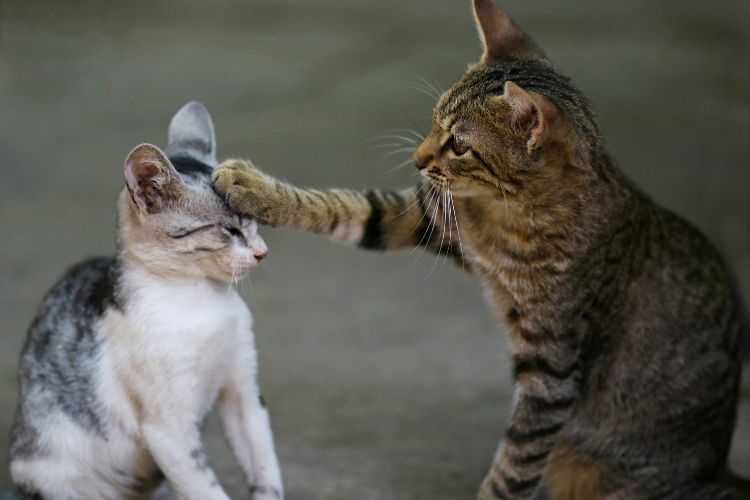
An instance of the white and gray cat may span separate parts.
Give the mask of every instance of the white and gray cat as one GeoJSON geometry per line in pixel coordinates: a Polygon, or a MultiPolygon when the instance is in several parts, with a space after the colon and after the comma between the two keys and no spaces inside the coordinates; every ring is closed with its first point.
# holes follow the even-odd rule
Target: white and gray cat
{"type": "Polygon", "coordinates": [[[154,145],[142,144],[132,151],[125,162],[125,185],[118,202],[118,251],[115,257],[91,259],[72,268],[48,293],[31,325],[20,362],[20,399],[12,431],[11,476],[25,498],[62,499],[150,499],[166,478],[173,493],[184,499],[228,499],[207,461],[201,442],[201,423],[217,401],[227,437],[246,476],[252,499],[281,499],[283,491],[268,415],[257,385],[257,365],[250,313],[232,285],[268,253],[265,243],[258,234],[256,222],[232,213],[210,187],[210,176],[217,163],[213,123],[202,104],[191,101],[172,118],[166,154],[154,145]]]}

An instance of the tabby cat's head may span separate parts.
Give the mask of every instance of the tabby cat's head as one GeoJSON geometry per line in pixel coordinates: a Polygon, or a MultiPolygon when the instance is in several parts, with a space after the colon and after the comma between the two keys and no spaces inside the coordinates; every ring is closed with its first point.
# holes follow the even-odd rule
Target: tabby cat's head
{"type": "Polygon", "coordinates": [[[449,185],[455,196],[502,193],[511,197],[530,197],[553,188],[565,178],[572,175],[587,176],[592,153],[600,148],[599,132],[592,112],[586,99],[565,77],[558,73],[535,42],[489,0],[474,0],[474,12],[485,51],[480,61],[469,68],[460,80],[441,96],[435,108],[431,132],[414,153],[415,165],[425,177],[438,186],[449,185]]]}
{"type": "Polygon", "coordinates": [[[119,218],[120,222],[119,237],[122,253],[126,258],[134,259],[153,272],[166,276],[206,278],[218,281],[228,281],[241,278],[267,254],[267,247],[257,231],[257,222],[232,213],[211,187],[211,175],[216,164],[215,139],[212,121],[204,106],[195,101],[185,105],[173,118],[169,130],[169,144],[165,153],[152,144],[140,144],[127,157],[124,170],[126,186],[120,197],[119,218]]]}

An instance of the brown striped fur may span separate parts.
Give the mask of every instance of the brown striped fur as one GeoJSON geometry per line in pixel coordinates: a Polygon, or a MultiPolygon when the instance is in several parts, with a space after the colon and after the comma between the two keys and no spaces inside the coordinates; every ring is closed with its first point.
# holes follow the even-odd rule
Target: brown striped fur
{"type": "Polygon", "coordinates": [[[604,468],[603,464],[588,457],[578,455],[574,450],[564,446],[556,446],[550,457],[550,462],[547,468],[545,478],[548,490],[554,493],[554,499],[565,500],[585,499],[590,500],[604,500],[608,498],[606,485],[611,473],[604,468]]]}
{"type": "Polygon", "coordinates": [[[431,132],[415,150],[414,161],[424,180],[417,187],[399,192],[301,189],[278,181],[240,160],[228,161],[215,175],[215,183],[234,209],[268,223],[317,232],[367,249],[392,250],[419,245],[450,254],[483,281],[495,308],[508,325],[516,390],[506,436],[480,490],[479,498],[531,498],[542,482],[553,499],[694,499],[739,498],[738,493],[721,484],[735,417],[740,366],[739,353],[741,323],[737,298],[730,291],[726,269],[710,242],[687,222],[655,204],[622,175],[604,149],[595,116],[585,96],[550,63],[538,46],[489,0],[474,0],[475,14],[486,49],[481,60],[437,100],[431,132]]]}

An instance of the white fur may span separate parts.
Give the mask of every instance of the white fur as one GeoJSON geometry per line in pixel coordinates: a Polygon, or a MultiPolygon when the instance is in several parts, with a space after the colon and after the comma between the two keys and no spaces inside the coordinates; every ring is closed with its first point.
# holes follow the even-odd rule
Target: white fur
{"type": "Polygon", "coordinates": [[[12,463],[12,478],[19,484],[32,484],[48,498],[116,499],[141,497],[127,496],[122,486],[123,477],[148,474],[158,465],[180,498],[197,500],[228,499],[209,467],[202,467],[195,455],[201,446],[199,426],[216,401],[233,450],[251,486],[258,486],[254,499],[278,498],[272,490],[282,494],[281,476],[275,453],[267,412],[260,402],[256,379],[257,365],[250,313],[234,288],[206,280],[176,280],[152,275],[137,267],[123,273],[123,286],[129,299],[123,311],[112,309],[100,323],[104,340],[101,347],[96,397],[101,404],[105,418],[106,438],[81,428],[61,412],[48,415],[47,435],[40,437],[47,445],[48,453],[12,463]]]}

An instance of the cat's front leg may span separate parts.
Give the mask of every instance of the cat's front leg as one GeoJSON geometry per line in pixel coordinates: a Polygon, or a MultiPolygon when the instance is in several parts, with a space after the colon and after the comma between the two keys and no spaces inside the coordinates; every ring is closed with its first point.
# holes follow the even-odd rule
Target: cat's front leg
{"type": "Polygon", "coordinates": [[[283,498],[283,488],[280,470],[275,452],[268,413],[261,397],[228,388],[222,395],[219,406],[226,434],[236,457],[245,474],[250,497],[254,500],[278,500],[283,498]]]}
{"type": "Polygon", "coordinates": [[[181,500],[229,500],[229,496],[224,492],[208,462],[207,457],[203,449],[197,425],[180,425],[175,422],[179,420],[180,415],[163,415],[163,417],[150,418],[142,423],[142,434],[148,448],[176,494],[181,500]]]}
{"type": "Polygon", "coordinates": [[[335,240],[371,250],[393,250],[423,245],[432,251],[450,254],[459,261],[464,257],[452,198],[436,187],[424,182],[414,187],[397,191],[336,189],[322,190],[300,188],[278,180],[260,171],[248,162],[240,160],[227,160],[214,173],[215,187],[226,199],[232,209],[245,215],[274,226],[287,226],[329,236],[335,240]]]}
{"type": "Polygon", "coordinates": [[[577,350],[573,349],[565,339],[543,338],[528,334],[529,341],[523,341],[525,348],[513,355],[513,364],[516,381],[516,394],[505,441],[500,447],[493,464],[480,489],[479,500],[502,499],[532,499],[545,472],[550,454],[562,429],[572,414],[579,395],[580,365],[577,355],[577,350]],[[534,346],[531,341],[540,343],[544,347],[534,346]]]}
{"type": "Polygon", "coordinates": [[[246,477],[250,497],[254,500],[278,500],[283,498],[283,488],[280,469],[275,451],[269,415],[262,397],[258,390],[254,368],[253,356],[248,346],[244,346],[246,353],[239,353],[233,366],[227,383],[220,393],[218,405],[225,431],[231,447],[246,477]]]}
{"type": "MultiPolygon", "coordinates": [[[[226,160],[214,173],[215,188],[223,195],[233,210],[273,226],[286,226],[327,235],[337,240],[364,246],[370,237],[366,233],[366,227],[374,211],[373,202],[363,193],[350,190],[320,190],[297,187],[278,180],[260,171],[248,162],[240,160],[226,160]]],[[[382,204],[379,200],[379,219],[383,214],[382,204]]]]}

